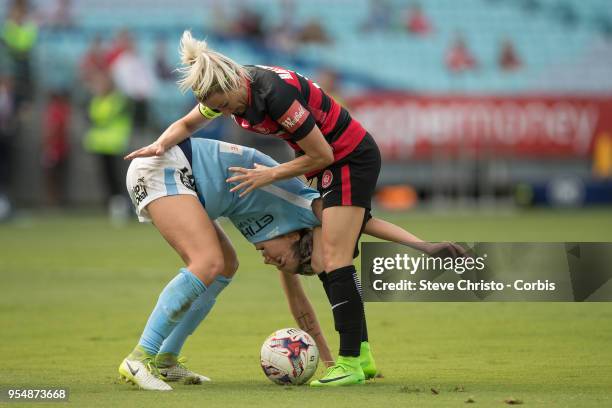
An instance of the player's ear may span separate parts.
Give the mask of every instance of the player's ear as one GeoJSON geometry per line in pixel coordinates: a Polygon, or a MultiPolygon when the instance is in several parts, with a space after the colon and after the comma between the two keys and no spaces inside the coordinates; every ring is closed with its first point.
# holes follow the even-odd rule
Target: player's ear
{"type": "Polygon", "coordinates": [[[292,231],[286,235],[287,239],[292,243],[299,241],[301,237],[300,231],[292,231]]]}

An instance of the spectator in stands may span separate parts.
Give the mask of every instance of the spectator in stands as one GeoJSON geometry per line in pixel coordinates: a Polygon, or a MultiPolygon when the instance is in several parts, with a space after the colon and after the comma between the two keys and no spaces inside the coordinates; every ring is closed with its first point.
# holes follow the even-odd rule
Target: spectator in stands
{"type": "Polygon", "coordinates": [[[12,58],[14,70],[13,76],[14,86],[15,108],[18,113],[21,109],[23,103],[31,101],[33,86],[31,67],[31,54],[36,42],[38,34],[38,28],[32,16],[32,11],[27,0],[15,0],[10,4],[2,30],[2,38],[12,58]]]}
{"type": "Polygon", "coordinates": [[[267,39],[267,44],[270,48],[275,49],[289,55],[295,54],[298,50],[300,45],[305,44],[329,44],[331,41],[323,26],[317,20],[313,19],[306,22],[306,24],[300,27],[297,23],[294,16],[296,7],[294,0],[281,0],[281,11],[280,24],[274,27],[269,33],[267,39]]]}
{"type": "Polygon", "coordinates": [[[51,93],[45,109],[44,120],[44,135],[42,157],[42,163],[45,175],[47,204],[51,206],[62,205],[66,203],[66,192],[68,169],[69,145],[69,129],[71,113],[71,109],[68,92],[64,91],[57,91],[51,93]]]}
{"type": "Polygon", "coordinates": [[[55,2],[47,12],[43,14],[43,25],[48,28],[57,30],[74,28],[75,24],[75,20],[73,14],[71,0],[55,0],[55,2]]]}
{"type": "Polygon", "coordinates": [[[456,73],[460,73],[477,69],[477,61],[470,51],[462,35],[458,33],[455,37],[451,46],[446,54],[446,65],[449,71],[456,73]]]}
{"type": "Polygon", "coordinates": [[[506,71],[513,71],[517,70],[521,67],[522,63],[515,49],[513,42],[509,39],[504,39],[501,44],[500,51],[498,59],[498,64],[501,70],[506,71]]]}
{"type": "Polygon", "coordinates": [[[0,41],[0,221],[4,220],[9,217],[11,210],[10,192],[12,156],[13,146],[16,139],[17,128],[14,113],[14,103],[15,99],[13,93],[13,75],[14,69],[12,64],[12,60],[4,43],[0,41]]]}
{"type": "Polygon", "coordinates": [[[333,69],[329,68],[325,68],[318,72],[317,77],[316,83],[323,89],[324,89],[326,94],[331,97],[344,107],[348,109],[349,107],[344,97],[343,92],[340,86],[338,72],[333,69]]]}
{"type": "Polygon", "coordinates": [[[168,62],[168,54],[165,40],[163,38],[159,38],[156,42],[155,46],[154,63],[154,67],[157,78],[163,81],[170,81],[175,80],[175,76],[172,68],[168,62]]]}
{"type": "Polygon", "coordinates": [[[233,24],[226,12],[225,3],[221,2],[213,2],[212,5],[206,4],[207,12],[210,12],[211,18],[208,24],[205,24],[205,29],[210,29],[214,35],[222,39],[225,39],[233,36],[232,29],[233,31],[233,24]]]}
{"type": "Polygon", "coordinates": [[[266,37],[266,32],[264,26],[263,16],[255,10],[250,8],[244,4],[241,4],[238,9],[237,16],[233,22],[231,31],[234,37],[251,42],[262,43],[266,37]]]}
{"type": "Polygon", "coordinates": [[[313,18],[306,23],[301,29],[298,35],[298,41],[303,44],[329,44],[332,42],[326,31],[319,21],[313,18]]]}
{"type": "Polygon", "coordinates": [[[367,18],[361,26],[361,30],[365,32],[374,32],[378,31],[382,32],[390,30],[392,28],[393,12],[393,8],[388,0],[369,0],[369,10],[367,18]]]}
{"type": "Polygon", "coordinates": [[[110,71],[114,82],[120,92],[131,99],[134,124],[135,129],[145,129],[148,125],[148,119],[149,101],[153,97],[157,87],[157,79],[154,73],[154,68],[143,58],[138,53],[134,42],[129,34],[122,34],[120,48],[121,50],[113,60],[110,66],[110,71]]]}
{"type": "Polygon", "coordinates": [[[107,66],[112,66],[122,53],[133,45],[133,40],[129,30],[125,29],[121,29],[116,35],[114,39],[106,53],[105,57],[107,66]]]}
{"type": "Polygon", "coordinates": [[[279,24],[273,27],[268,37],[268,46],[281,52],[287,54],[294,54],[297,50],[297,37],[299,33],[299,28],[296,23],[295,14],[295,10],[296,6],[294,0],[282,0],[280,4],[280,13],[279,24]]]}
{"type": "Polygon", "coordinates": [[[424,36],[428,34],[432,31],[431,23],[423,11],[420,3],[413,3],[409,9],[406,16],[405,25],[409,33],[419,36],[424,36]]]}
{"type": "Polygon", "coordinates": [[[101,73],[107,73],[109,68],[106,57],[107,53],[103,46],[102,40],[100,36],[96,36],[89,45],[89,47],[83,55],[79,63],[79,75],[82,82],[90,93],[92,92],[93,86],[92,82],[94,78],[98,78],[101,73]]]}
{"type": "Polygon", "coordinates": [[[102,171],[103,179],[102,183],[106,188],[106,200],[111,220],[119,224],[126,220],[129,215],[129,206],[125,188],[124,177],[125,171],[122,157],[127,150],[132,132],[132,117],[129,104],[129,100],[116,89],[110,76],[101,72],[92,82],[94,86],[94,96],[89,105],[88,117],[91,124],[84,140],[84,148],[96,158],[102,171]]]}

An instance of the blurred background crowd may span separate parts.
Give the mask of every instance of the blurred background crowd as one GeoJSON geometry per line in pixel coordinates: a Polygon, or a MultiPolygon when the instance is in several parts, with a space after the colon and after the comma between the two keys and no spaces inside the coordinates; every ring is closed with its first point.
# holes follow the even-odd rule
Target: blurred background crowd
{"type": "MultiPolygon", "coordinates": [[[[179,38],[185,28],[210,42],[210,46],[244,64],[281,65],[315,79],[325,91],[337,98],[371,131],[382,149],[384,161],[376,204],[386,209],[405,210],[418,205],[427,208],[546,206],[577,207],[612,203],[612,10],[606,0],[315,0],[184,0],[180,2],[165,0],[0,0],[3,12],[0,45],[0,219],[9,219],[24,208],[106,208],[115,220],[125,219],[130,212],[125,192],[123,155],[130,149],[153,141],[166,126],[184,114],[196,103],[191,95],[182,95],[175,86],[179,38]]],[[[243,132],[226,119],[216,120],[201,136],[255,146],[283,162],[291,156],[283,142],[243,132]]]]}

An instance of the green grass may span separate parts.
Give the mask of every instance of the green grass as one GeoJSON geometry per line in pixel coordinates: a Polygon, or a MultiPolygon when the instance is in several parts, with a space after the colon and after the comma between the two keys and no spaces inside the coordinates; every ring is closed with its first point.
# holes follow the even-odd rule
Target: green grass
{"type": "MultiPolygon", "coordinates": [[[[380,406],[461,407],[470,396],[478,407],[505,406],[503,400],[514,397],[530,407],[593,407],[612,406],[612,309],[605,303],[391,303],[367,305],[371,341],[377,361],[385,376],[362,387],[329,390],[275,386],[263,376],[257,359],[261,343],[273,330],[293,325],[274,270],[262,264],[256,251],[226,225],[241,259],[241,267],[232,285],[220,297],[214,310],[184,348],[192,367],[215,380],[206,386],[176,386],[175,392],[162,394],[139,391],[116,380],[118,363],[133,347],[162,287],[181,265],[179,259],[150,225],[132,224],[123,229],[112,229],[102,217],[41,217],[0,226],[0,386],[65,386],[71,388],[70,406],[261,406],[380,406]]],[[[555,241],[612,241],[612,218],[607,210],[583,212],[534,212],[500,215],[476,215],[389,214],[385,217],[430,240],[555,241]]],[[[326,301],[316,277],[304,280],[333,349],[337,350],[337,341],[326,301]]]]}

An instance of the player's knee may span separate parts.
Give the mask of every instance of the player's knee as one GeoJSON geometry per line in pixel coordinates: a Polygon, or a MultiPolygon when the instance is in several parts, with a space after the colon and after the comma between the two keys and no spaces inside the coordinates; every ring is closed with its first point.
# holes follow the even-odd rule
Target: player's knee
{"type": "Polygon", "coordinates": [[[330,272],[337,269],[348,265],[352,263],[352,254],[344,254],[334,251],[326,251],[324,250],[322,266],[326,272],[330,272]]]}
{"type": "Polygon", "coordinates": [[[225,263],[222,257],[219,257],[219,259],[198,259],[192,260],[188,266],[188,269],[196,276],[206,285],[212,283],[217,276],[224,274],[225,268],[225,263]]]}
{"type": "Polygon", "coordinates": [[[340,268],[347,265],[347,261],[345,261],[338,257],[330,257],[324,259],[324,264],[323,262],[324,269],[326,272],[330,272],[340,268]]]}

